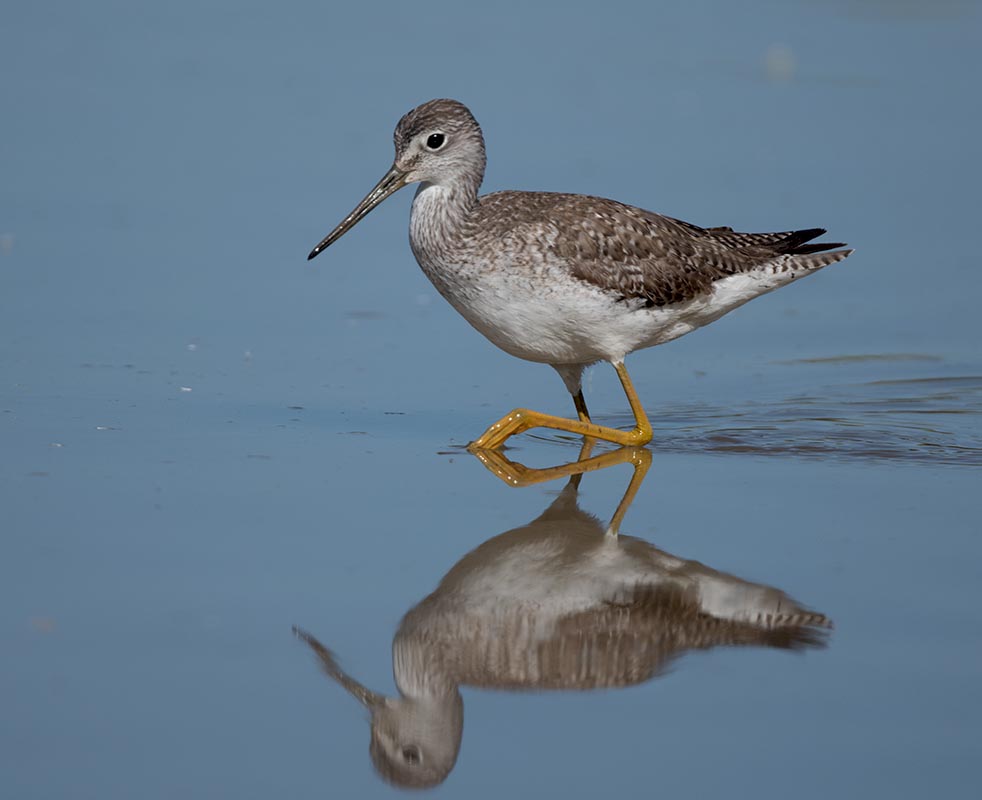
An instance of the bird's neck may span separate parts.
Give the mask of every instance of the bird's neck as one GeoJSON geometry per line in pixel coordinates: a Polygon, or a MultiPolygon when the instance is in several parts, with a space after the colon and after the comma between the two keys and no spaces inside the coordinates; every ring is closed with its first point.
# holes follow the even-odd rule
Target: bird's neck
{"type": "Polygon", "coordinates": [[[450,260],[463,244],[465,228],[477,204],[477,192],[480,181],[462,181],[451,184],[421,183],[417,190],[412,207],[410,230],[410,242],[417,259],[423,265],[450,260]]]}
{"type": "Polygon", "coordinates": [[[402,695],[418,699],[452,696],[458,694],[458,685],[454,675],[449,673],[440,650],[436,648],[430,648],[425,638],[400,629],[393,642],[393,672],[397,687],[402,695]]]}

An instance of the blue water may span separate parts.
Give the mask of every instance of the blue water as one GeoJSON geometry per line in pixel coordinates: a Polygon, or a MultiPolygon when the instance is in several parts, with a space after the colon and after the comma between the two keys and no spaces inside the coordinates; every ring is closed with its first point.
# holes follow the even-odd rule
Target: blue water
{"type": "MultiPolygon", "coordinates": [[[[439,95],[464,100],[482,123],[490,152],[486,186],[602,194],[701,224],[767,231],[820,225],[858,250],[852,257],[666,347],[636,354],[627,362],[656,429],[652,465],[620,529],[680,558],[787,594],[835,623],[822,648],[717,647],[680,654],[668,670],[626,689],[520,693],[462,687],[464,724],[459,756],[436,793],[451,797],[752,794],[759,797],[971,796],[982,751],[982,574],[980,278],[973,236],[978,216],[982,16],[977,2],[703,2],[679,4],[423,5],[52,3],[5,6],[0,20],[0,509],[0,795],[7,797],[376,797],[396,792],[370,766],[368,713],[324,673],[291,626],[310,630],[365,687],[395,697],[391,646],[400,622],[470,550],[543,514],[565,480],[512,490],[459,447],[516,404],[568,415],[569,397],[551,370],[497,352],[441,301],[414,264],[405,239],[410,192],[395,196],[313,263],[304,257],[390,166],[392,126],[413,105],[439,95]]],[[[582,477],[579,505],[606,524],[626,490],[631,468],[621,464],[582,477]]],[[[508,457],[538,467],[576,459],[577,443],[559,435],[527,435],[513,441],[508,457]]],[[[611,370],[598,366],[586,379],[586,399],[601,422],[627,423],[625,403],[611,370]]]]}

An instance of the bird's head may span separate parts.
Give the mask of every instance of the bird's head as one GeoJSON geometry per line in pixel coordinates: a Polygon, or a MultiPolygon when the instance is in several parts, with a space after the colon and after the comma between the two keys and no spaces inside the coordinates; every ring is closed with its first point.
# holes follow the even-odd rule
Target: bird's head
{"type": "Polygon", "coordinates": [[[394,131],[395,158],[391,168],[371,191],[340,224],[310,252],[308,260],[313,258],[353,227],[381,202],[404,186],[414,183],[427,183],[448,186],[463,183],[473,187],[475,192],[483,177],[485,165],[485,149],[481,129],[469,110],[456,100],[437,99],[418,106],[402,117],[394,131]]]}

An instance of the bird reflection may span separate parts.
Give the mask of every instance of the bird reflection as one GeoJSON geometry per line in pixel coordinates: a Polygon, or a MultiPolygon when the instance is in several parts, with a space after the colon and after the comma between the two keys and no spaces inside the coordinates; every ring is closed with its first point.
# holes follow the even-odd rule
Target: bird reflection
{"type": "MultiPolygon", "coordinates": [[[[443,782],[456,762],[463,730],[462,686],[506,690],[584,690],[631,686],[659,676],[673,660],[688,651],[726,645],[800,649],[822,646],[831,623],[824,615],[807,610],[778,589],[753,583],[670,554],[641,539],[618,534],[618,526],[650,463],[650,452],[639,448],[625,448],[591,459],[587,456],[565,467],[570,480],[539,518],[488,540],[454,564],[434,592],[405,614],[393,640],[393,671],[399,697],[388,697],[369,690],[341,669],[331,652],[307,632],[295,627],[294,632],[314,650],[324,671],[371,711],[371,758],[382,778],[402,787],[429,787],[443,782]],[[635,473],[609,525],[578,508],[577,495],[582,472],[616,463],[633,463],[635,473]]],[[[499,454],[489,468],[519,476],[525,469],[499,454]]]]}

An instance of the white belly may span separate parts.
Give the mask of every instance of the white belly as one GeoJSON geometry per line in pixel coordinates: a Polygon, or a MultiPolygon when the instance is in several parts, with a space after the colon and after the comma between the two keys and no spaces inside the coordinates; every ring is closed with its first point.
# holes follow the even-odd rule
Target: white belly
{"type": "Polygon", "coordinates": [[[553,364],[588,364],[600,360],[619,362],[632,351],[668,342],[709,323],[749,300],[781,285],[766,274],[745,274],[717,281],[709,294],[686,302],[659,308],[644,308],[641,301],[617,301],[616,296],[565,275],[559,275],[546,289],[543,282],[515,276],[491,281],[470,281],[448,285],[445,275],[433,280],[435,286],[468,322],[496,345],[510,354],[529,361],[553,364]]]}
{"type": "Polygon", "coordinates": [[[585,364],[604,359],[612,360],[633,350],[637,334],[636,325],[610,298],[588,286],[564,286],[563,290],[543,291],[541,286],[518,285],[518,280],[476,286],[469,292],[443,293],[446,298],[468,322],[497,346],[514,356],[536,362],[555,364],[585,364]]]}

